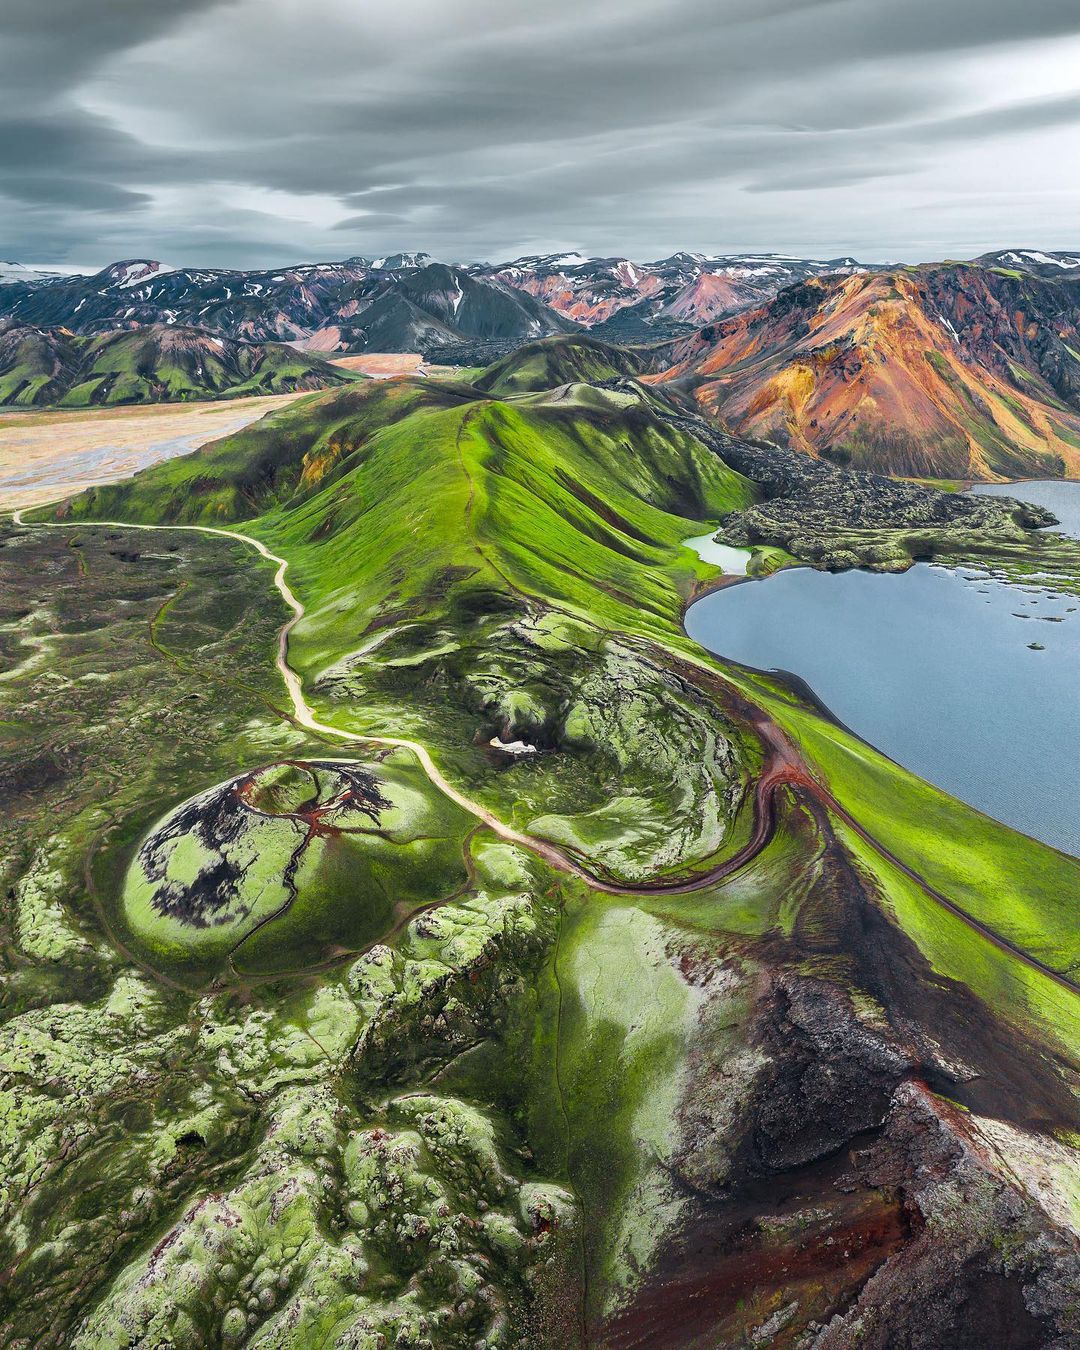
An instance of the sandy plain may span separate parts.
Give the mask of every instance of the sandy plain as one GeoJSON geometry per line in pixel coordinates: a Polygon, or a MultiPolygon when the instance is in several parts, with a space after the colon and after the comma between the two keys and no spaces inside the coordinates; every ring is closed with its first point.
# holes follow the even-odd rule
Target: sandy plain
{"type": "Polygon", "coordinates": [[[178,405],[150,405],[82,410],[0,410],[0,509],[15,509],[48,503],[95,485],[117,481],[153,463],[188,452],[236,430],[293,401],[299,393],[225,401],[178,405]]]}

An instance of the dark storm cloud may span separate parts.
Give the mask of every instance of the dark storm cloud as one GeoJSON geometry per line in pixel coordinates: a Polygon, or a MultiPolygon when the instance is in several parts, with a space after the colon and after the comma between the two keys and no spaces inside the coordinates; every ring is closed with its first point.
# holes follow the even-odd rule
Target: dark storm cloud
{"type": "Polygon", "coordinates": [[[33,117],[0,117],[0,171],[5,175],[0,184],[6,187],[8,173],[16,175],[30,168],[51,176],[61,172],[87,172],[110,179],[133,173],[152,174],[165,164],[171,172],[195,173],[198,168],[197,159],[186,152],[159,153],[145,146],[136,135],[121,131],[106,119],[75,110],[64,110],[33,117]]]}
{"type": "Polygon", "coordinates": [[[149,195],[103,182],[64,175],[7,173],[3,179],[3,194],[14,201],[34,205],[58,205],[90,212],[123,212],[132,211],[144,206],[152,200],[149,195]]]}
{"type": "MultiPolygon", "coordinates": [[[[1080,8],[1073,0],[904,0],[549,0],[543,7],[520,0],[397,0],[393,7],[329,0],[9,0],[0,10],[0,194],[7,203],[0,253],[42,262],[58,250],[77,261],[104,262],[113,254],[154,253],[178,262],[273,262],[338,253],[424,247],[447,256],[506,256],[522,249],[575,247],[645,256],[677,247],[859,250],[872,257],[917,246],[916,216],[933,209],[950,222],[957,252],[979,221],[1002,232],[995,242],[1038,237],[1047,220],[1047,190],[1061,191],[1062,136],[1077,150],[1080,98],[1080,8]],[[1023,183],[1012,185],[1000,171],[999,147],[1018,155],[1023,183]]],[[[1075,219],[1077,202],[1066,193],[1056,207],[1062,222],[1075,219]]]]}
{"type": "Polygon", "coordinates": [[[30,0],[6,0],[0,15],[0,96],[6,102],[17,97],[46,105],[53,98],[64,98],[74,82],[116,52],[131,49],[208,10],[232,0],[185,0],[178,4],[168,0],[30,0]]]}

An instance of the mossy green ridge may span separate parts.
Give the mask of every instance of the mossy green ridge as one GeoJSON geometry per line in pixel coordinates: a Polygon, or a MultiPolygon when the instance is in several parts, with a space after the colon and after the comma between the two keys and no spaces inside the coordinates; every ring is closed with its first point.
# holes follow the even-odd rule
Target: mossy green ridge
{"type": "Polygon", "coordinates": [[[8,323],[0,325],[0,405],[24,407],[51,406],[74,408],[241,397],[320,389],[353,382],[357,375],[281,343],[250,343],[216,336],[198,329],[167,325],[118,331],[95,337],[76,336],[64,330],[48,331],[8,323]]]}
{"type": "Polygon", "coordinates": [[[531,392],[551,390],[571,384],[592,384],[637,375],[645,368],[644,359],[630,350],[606,344],[584,335],[568,338],[550,338],[527,344],[490,367],[476,378],[476,387],[489,394],[500,397],[531,392]]]}
{"type": "Polygon", "coordinates": [[[653,659],[607,636],[608,632],[663,631],[710,569],[681,544],[701,518],[716,518],[753,497],[752,487],[686,433],[655,416],[647,393],[594,390],[597,409],[531,399],[527,403],[480,398],[459,387],[419,383],[345,390],[262,422],[196,456],[170,462],[169,474],[96,490],[70,506],[75,516],[148,518],[162,508],[183,523],[224,523],[266,505],[253,530],[289,562],[289,579],[308,611],[290,638],[290,661],[310,685],[337,691],[321,714],[351,732],[417,734],[455,762],[492,806],[506,803],[485,787],[491,737],[576,747],[576,756],[522,767],[514,824],[591,853],[612,873],[638,880],[712,856],[729,840],[728,822],[745,793],[745,737],[675,682],[653,659]],[[449,707],[429,695],[449,681],[461,692],[449,707]],[[548,778],[572,810],[553,812],[548,778]],[[476,747],[476,711],[482,708],[487,734],[476,747]],[[460,727],[460,738],[446,736],[448,716],[460,727]]]}
{"type": "MultiPolygon", "coordinates": [[[[1080,861],[997,823],[908,772],[810,709],[791,703],[785,709],[787,720],[807,756],[837,798],[874,840],[967,914],[1053,970],[1073,979],[1080,970],[1080,942],[1075,919],[1076,896],[1080,894],[1080,861]]],[[[864,840],[844,830],[845,843],[883,887],[897,919],[935,967],[975,991],[1004,1016],[1040,1026],[1068,1052],[1075,1042],[1080,1016],[1077,995],[991,946],[985,937],[927,898],[922,890],[864,840]]]]}
{"type": "MultiPolygon", "coordinates": [[[[832,1324],[836,1344],[897,1345],[916,1315],[939,1344],[959,1339],[958,1316],[1010,1316],[1034,1345],[1069,1335],[1078,1005],[1068,899],[1080,892],[1080,863],[977,816],[848,736],[779,681],[724,666],[682,633],[684,605],[719,574],[681,545],[757,493],[628,370],[567,338],[467,383],[411,380],[326,392],[198,452],[39,515],[65,528],[13,532],[0,564],[23,588],[0,621],[0,642],[18,669],[0,688],[13,765],[53,715],[60,726],[8,817],[11,901],[3,969],[0,1243],[9,1278],[0,1336],[37,1345],[125,1346],[138,1336],[177,1346],[535,1346],[794,1343],[832,1324]],[[93,524],[97,520],[238,526],[282,557],[303,611],[286,651],[325,727],[423,742],[449,781],[512,828],[558,844],[612,895],[502,837],[437,793],[413,755],[298,727],[271,664],[285,612],[254,552],[226,539],[93,524]],[[253,871],[219,908],[221,934],[182,923],[207,858],[178,858],[176,913],[154,911],[140,851],[164,834],[189,848],[225,791],[260,813],[253,871]],[[333,867],[296,868],[293,903],[277,905],[302,826],[349,823],[338,776],[350,765],[373,780],[380,803],[333,867]],[[130,726],[118,751],[98,727],[130,726]]],[[[245,842],[216,827],[208,845],[220,858],[245,842]]]]}
{"type": "Polygon", "coordinates": [[[250,519],[281,501],[300,499],[340,475],[343,465],[361,450],[372,435],[419,410],[458,405],[466,395],[455,387],[428,381],[361,382],[300,401],[216,442],[195,460],[190,455],[170,462],[174,472],[148,480],[139,475],[114,486],[115,492],[96,488],[69,504],[73,519],[89,519],[114,511],[130,521],[223,524],[250,519]]]}

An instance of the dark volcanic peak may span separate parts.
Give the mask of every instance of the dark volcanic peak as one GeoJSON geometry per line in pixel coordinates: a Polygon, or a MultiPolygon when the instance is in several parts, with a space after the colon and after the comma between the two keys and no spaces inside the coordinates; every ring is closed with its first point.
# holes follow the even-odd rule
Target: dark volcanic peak
{"type": "Polygon", "coordinates": [[[134,259],[114,262],[89,280],[93,283],[124,289],[137,286],[150,279],[174,271],[172,267],[155,260],[134,259]]]}
{"type": "MultiPolygon", "coordinates": [[[[382,271],[397,271],[422,268],[436,261],[426,251],[416,253],[399,253],[375,259],[370,263],[371,269],[382,271]]],[[[363,262],[362,258],[355,261],[363,262]]]]}
{"type": "Polygon", "coordinates": [[[658,260],[650,265],[658,268],[683,265],[688,266],[701,266],[708,260],[709,255],[679,250],[666,258],[658,260]]]}

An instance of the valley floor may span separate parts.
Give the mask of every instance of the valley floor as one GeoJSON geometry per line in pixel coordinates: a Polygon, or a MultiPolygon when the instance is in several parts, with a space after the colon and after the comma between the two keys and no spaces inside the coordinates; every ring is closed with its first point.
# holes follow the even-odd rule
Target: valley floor
{"type": "MultiPolygon", "coordinates": [[[[758,500],[759,488],[691,422],[586,350],[551,347],[465,380],[367,380],[302,402],[210,448],[48,511],[20,511],[0,537],[0,858],[0,1270],[0,1341],[95,1350],[130,1346],[458,1350],[612,1346],[891,1350],[895,1346],[1059,1350],[1079,1333],[1076,860],[1000,826],[912,776],[831,721],[792,685],[712,657],[683,632],[685,606],[718,576],[682,542],[758,500]]],[[[1012,549],[1038,553],[1005,509],[1012,549]]]]}
{"type": "Polygon", "coordinates": [[[72,411],[46,410],[0,410],[0,509],[11,509],[42,504],[95,485],[116,482],[149,465],[182,454],[235,431],[304,395],[289,394],[221,402],[201,402],[183,406],[157,404],[72,411]]]}

